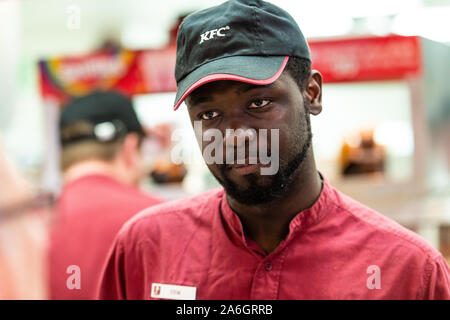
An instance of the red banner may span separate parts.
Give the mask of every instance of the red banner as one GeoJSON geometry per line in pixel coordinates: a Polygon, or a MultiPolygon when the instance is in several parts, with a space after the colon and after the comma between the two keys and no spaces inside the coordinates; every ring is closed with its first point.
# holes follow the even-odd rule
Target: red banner
{"type": "MultiPolygon", "coordinates": [[[[163,49],[134,51],[128,50],[119,50],[115,52],[98,52],[83,56],[75,57],[66,57],[50,59],[39,62],[41,91],[44,99],[52,99],[61,103],[72,97],[83,95],[95,89],[114,89],[129,95],[144,93],[167,92],[176,91],[176,85],[174,77],[175,55],[175,46],[169,46],[163,49]]],[[[313,62],[313,67],[321,72],[325,82],[380,80],[399,79],[420,74],[422,64],[420,38],[416,37],[388,36],[350,39],[310,41],[310,45],[313,62]]]]}
{"type": "Polygon", "coordinates": [[[56,58],[39,62],[39,71],[41,91],[44,100],[50,99],[63,103],[73,97],[84,95],[96,89],[103,90],[113,89],[128,95],[157,92],[168,92],[177,90],[173,70],[175,63],[175,47],[168,47],[163,49],[134,51],[128,50],[119,50],[115,52],[96,52],[85,56],[56,58]]]}
{"type": "Polygon", "coordinates": [[[313,63],[313,68],[321,72],[325,82],[363,81],[372,80],[380,80],[399,79],[418,75],[421,70],[422,61],[420,41],[420,37],[408,37],[394,36],[347,39],[320,41],[309,41],[313,63]]]}

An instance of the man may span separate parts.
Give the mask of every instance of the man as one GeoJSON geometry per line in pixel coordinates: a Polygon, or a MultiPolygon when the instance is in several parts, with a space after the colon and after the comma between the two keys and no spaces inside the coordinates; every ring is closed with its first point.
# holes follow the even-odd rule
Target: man
{"type": "Polygon", "coordinates": [[[145,171],[140,150],[140,144],[145,135],[144,131],[136,116],[130,99],[116,92],[95,92],[89,95],[75,99],[63,108],[60,120],[60,127],[62,148],[61,161],[65,182],[58,204],[58,211],[52,234],[50,252],[50,293],[52,299],[94,299],[99,282],[101,269],[116,234],[125,221],[141,210],[161,202],[158,198],[140,191],[137,187],[145,171]]]}
{"type": "Polygon", "coordinates": [[[281,9],[263,1],[233,0],[188,16],[180,27],[175,75],[178,85],[175,108],[185,99],[193,127],[201,127],[204,141],[206,133],[219,130],[224,137],[222,146],[209,155],[210,144],[202,143],[203,155],[210,170],[224,188],[148,210],[133,218],[119,233],[104,273],[99,297],[103,299],[431,299],[450,299],[449,269],[441,254],[412,232],[335,190],[316,169],[311,143],[310,113],[317,116],[322,108],[321,95],[322,79],[320,73],[311,70],[311,61],[308,46],[299,28],[291,16],[281,9]],[[212,157],[234,150],[238,155],[241,148],[255,140],[256,133],[260,133],[257,162],[248,151],[241,157],[229,157],[236,161],[210,161],[212,157]],[[263,145],[269,146],[270,164],[262,158],[263,145]],[[280,167],[272,174],[265,174],[277,160],[280,167]],[[230,130],[242,129],[240,133],[231,136],[230,130]],[[264,143],[264,131],[268,137],[264,143]]]}

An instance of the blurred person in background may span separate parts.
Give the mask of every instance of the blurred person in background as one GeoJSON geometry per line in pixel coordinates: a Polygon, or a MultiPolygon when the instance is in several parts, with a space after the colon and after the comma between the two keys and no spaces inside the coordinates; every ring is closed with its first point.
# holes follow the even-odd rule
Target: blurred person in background
{"type": "Polygon", "coordinates": [[[20,174],[3,149],[0,140],[0,299],[46,299],[48,295],[46,284],[46,261],[45,256],[48,242],[46,218],[49,212],[46,207],[52,203],[52,196],[36,192],[34,186],[20,174]]]}
{"type": "Polygon", "coordinates": [[[94,299],[95,294],[104,260],[117,232],[125,221],[143,209],[163,201],[150,194],[145,193],[138,188],[139,183],[147,174],[140,149],[145,133],[139,121],[129,98],[113,91],[103,92],[98,91],[86,96],[74,99],[63,108],[60,120],[61,160],[64,182],[63,190],[57,204],[57,211],[51,234],[49,261],[50,299],[94,299]]]}

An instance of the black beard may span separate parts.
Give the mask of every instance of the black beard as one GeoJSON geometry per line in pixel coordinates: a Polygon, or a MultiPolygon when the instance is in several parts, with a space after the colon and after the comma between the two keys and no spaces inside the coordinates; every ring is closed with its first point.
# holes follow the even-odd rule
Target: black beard
{"type": "Polygon", "coordinates": [[[220,168],[222,179],[215,175],[215,177],[224,188],[227,194],[241,204],[250,205],[258,205],[268,203],[281,198],[289,191],[293,180],[297,177],[295,173],[304,161],[311,146],[312,140],[312,135],[309,115],[308,112],[309,109],[305,103],[305,115],[307,126],[307,140],[296,154],[288,161],[283,163],[280,158],[280,167],[277,173],[269,178],[270,179],[269,183],[262,186],[258,183],[259,176],[251,174],[246,177],[250,186],[245,189],[239,188],[237,184],[228,178],[226,174],[226,169],[225,165],[221,166],[220,168]]]}

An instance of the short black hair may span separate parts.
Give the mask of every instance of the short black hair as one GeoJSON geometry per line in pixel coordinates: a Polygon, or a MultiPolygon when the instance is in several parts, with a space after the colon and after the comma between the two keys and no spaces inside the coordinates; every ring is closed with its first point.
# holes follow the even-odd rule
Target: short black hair
{"type": "Polygon", "coordinates": [[[307,59],[303,58],[295,57],[290,57],[286,66],[285,69],[293,78],[299,87],[300,91],[302,91],[306,88],[306,84],[311,72],[311,61],[307,59]]]}

